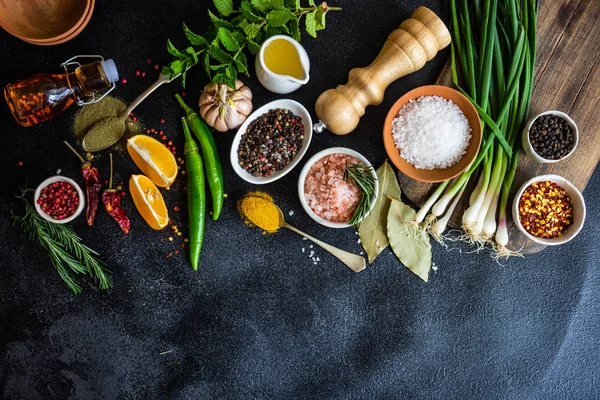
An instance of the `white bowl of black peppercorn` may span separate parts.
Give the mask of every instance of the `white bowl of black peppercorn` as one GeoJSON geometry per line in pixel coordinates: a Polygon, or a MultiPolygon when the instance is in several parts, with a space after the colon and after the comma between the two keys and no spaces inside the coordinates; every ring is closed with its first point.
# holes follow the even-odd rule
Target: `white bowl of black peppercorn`
{"type": "MultiPolygon", "coordinates": [[[[255,110],[239,128],[233,140],[230,155],[231,164],[236,174],[249,183],[258,184],[265,184],[273,182],[281,178],[291,171],[299,162],[306,152],[310,144],[312,136],[312,119],[306,108],[296,101],[288,99],[281,99],[270,102],[255,110]],[[254,122],[265,115],[274,111],[285,112],[282,118],[292,124],[297,124],[294,139],[288,136],[288,129],[272,127],[275,131],[269,135],[274,137],[265,136],[265,131],[257,134],[252,127],[254,122]],[[282,154],[279,144],[273,143],[272,139],[280,139],[284,136],[281,143],[286,143],[294,147],[290,149],[290,154],[282,155],[282,163],[274,168],[271,162],[274,155],[278,157],[282,154]],[[249,134],[257,135],[251,141],[257,148],[244,149],[244,136],[249,134]],[[265,176],[259,173],[263,171],[255,171],[252,165],[255,161],[264,163],[269,169],[265,171],[265,176]],[[272,150],[265,149],[265,146],[271,146],[272,150]],[[251,150],[252,155],[246,153],[251,150]]],[[[260,126],[264,130],[265,126],[260,126]]]]}
{"type": "Polygon", "coordinates": [[[575,150],[578,144],[579,136],[579,132],[576,124],[568,115],[560,111],[554,110],[550,110],[539,114],[530,119],[523,130],[522,137],[522,146],[526,153],[535,160],[540,163],[555,163],[563,160],[569,157],[575,150]]]}

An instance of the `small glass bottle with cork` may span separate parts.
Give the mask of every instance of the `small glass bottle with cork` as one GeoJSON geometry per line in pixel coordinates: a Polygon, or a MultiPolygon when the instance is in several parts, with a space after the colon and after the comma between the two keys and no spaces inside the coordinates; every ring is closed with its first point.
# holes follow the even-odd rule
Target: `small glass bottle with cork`
{"type": "Polygon", "coordinates": [[[4,90],[4,96],[11,112],[19,124],[27,127],[53,118],[75,103],[81,106],[99,101],[116,87],[116,82],[119,78],[116,66],[112,59],[104,60],[103,56],[76,56],[61,64],[65,72],[61,74],[39,74],[23,80],[8,84],[4,90]],[[98,60],[84,65],[76,60],[83,58],[93,58],[98,60]]]}

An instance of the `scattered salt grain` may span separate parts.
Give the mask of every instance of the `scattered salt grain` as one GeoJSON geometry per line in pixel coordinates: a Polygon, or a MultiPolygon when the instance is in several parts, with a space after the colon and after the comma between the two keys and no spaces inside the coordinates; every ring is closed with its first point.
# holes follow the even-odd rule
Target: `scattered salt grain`
{"type": "Polygon", "coordinates": [[[309,254],[309,258],[312,258],[314,254],[314,251],[311,251],[309,254]]]}
{"type": "Polygon", "coordinates": [[[303,240],[307,240],[307,237],[303,237],[302,241],[303,240]]]}
{"type": "Polygon", "coordinates": [[[361,244],[361,239],[358,239],[357,242],[359,244],[361,244]]]}
{"type": "Polygon", "coordinates": [[[57,169],[56,174],[59,175],[61,174],[62,170],[61,169],[57,169]]]}
{"type": "Polygon", "coordinates": [[[361,250],[360,255],[364,255],[364,252],[362,251],[361,250]]]}
{"type": "Polygon", "coordinates": [[[303,246],[302,250],[303,254],[305,252],[305,248],[303,246]]]}
{"type": "Polygon", "coordinates": [[[294,211],[292,210],[290,210],[288,214],[290,215],[288,216],[293,216],[294,215],[294,211]]]}
{"type": "Polygon", "coordinates": [[[318,257],[316,257],[316,261],[319,262],[320,260],[320,258],[318,257]]]}
{"type": "Polygon", "coordinates": [[[423,96],[411,101],[401,108],[397,116],[392,123],[392,135],[396,146],[400,151],[401,157],[418,169],[445,169],[459,162],[465,153],[471,138],[471,130],[468,121],[458,106],[451,101],[438,96],[423,96]]]}
{"type": "Polygon", "coordinates": [[[312,250],[313,246],[314,245],[309,245],[309,249],[310,247],[312,250]]]}

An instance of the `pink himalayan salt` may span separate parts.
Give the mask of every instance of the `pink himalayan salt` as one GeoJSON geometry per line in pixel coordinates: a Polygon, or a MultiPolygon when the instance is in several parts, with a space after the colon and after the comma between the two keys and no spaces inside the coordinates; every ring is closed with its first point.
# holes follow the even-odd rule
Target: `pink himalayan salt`
{"type": "Polygon", "coordinates": [[[317,161],[311,168],[306,177],[304,186],[305,198],[310,208],[320,217],[326,220],[334,222],[348,222],[352,217],[356,208],[361,200],[362,196],[358,188],[350,181],[345,181],[343,177],[347,165],[356,164],[362,164],[360,161],[353,157],[343,154],[332,154],[317,161]]]}

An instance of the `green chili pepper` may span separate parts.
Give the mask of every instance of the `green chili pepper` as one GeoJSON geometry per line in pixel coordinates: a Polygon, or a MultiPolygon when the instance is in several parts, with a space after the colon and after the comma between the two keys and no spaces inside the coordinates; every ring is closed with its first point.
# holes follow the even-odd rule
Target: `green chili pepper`
{"type": "Polygon", "coordinates": [[[186,118],[182,118],[182,123],[186,141],[184,147],[184,152],[186,156],[187,170],[188,205],[189,219],[189,236],[190,258],[193,270],[196,271],[198,267],[204,231],[204,219],[206,207],[206,199],[205,190],[204,171],[202,159],[199,153],[199,149],[191,135],[189,127],[186,118]]]}
{"type": "Polygon", "coordinates": [[[206,168],[207,179],[211,194],[212,202],[212,219],[217,220],[222,210],[224,193],[221,164],[215,142],[208,126],[204,120],[183,101],[179,94],[174,95],[186,114],[186,118],[190,128],[198,140],[206,168]]]}

